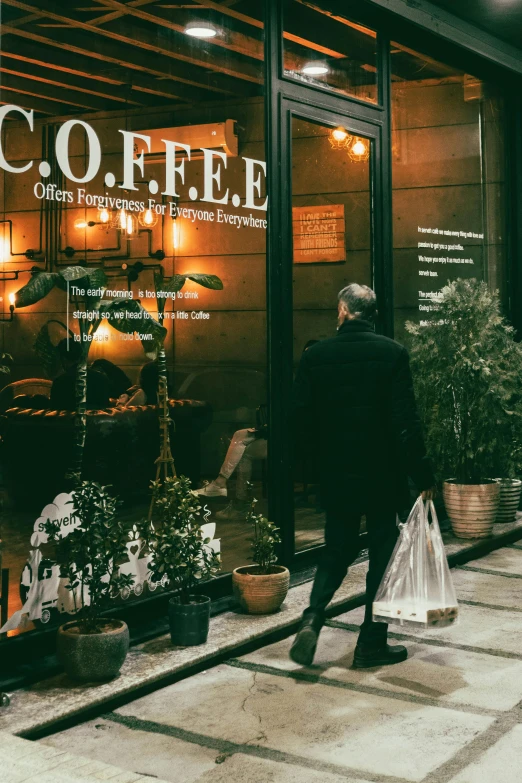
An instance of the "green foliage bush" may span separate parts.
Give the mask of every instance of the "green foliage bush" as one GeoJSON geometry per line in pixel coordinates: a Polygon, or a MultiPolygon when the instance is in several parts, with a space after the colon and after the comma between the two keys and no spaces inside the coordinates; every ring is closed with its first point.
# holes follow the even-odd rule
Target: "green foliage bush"
{"type": "Polygon", "coordinates": [[[47,520],[45,530],[49,538],[56,546],[56,561],[60,568],[60,576],[68,580],[66,587],[71,592],[78,626],[82,633],[98,633],[105,622],[100,614],[124,587],[132,587],[134,575],[119,574],[119,566],[127,557],[128,526],[117,517],[118,501],[103,487],[94,482],[83,481],[73,492],[72,512],[81,522],[66,537],[62,537],[60,523],[47,520]]]}
{"type": "Polygon", "coordinates": [[[419,409],[424,422],[428,450],[441,479],[455,478],[459,483],[480,483],[486,478],[515,477],[520,473],[522,445],[522,347],[514,339],[514,333],[501,314],[498,294],[490,292],[486,283],[459,279],[442,288],[436,318],[424,326],[408,323],[407,328],[411,336],[411,363],[419,409]]]}
{"type": "Polygon", "coordinates": [[[151,554],[151,570],[158,578],[164,575],[168,578],[171,589],[176,590],[178,599],[182,604],[189,604],[191,595],[198,583],[212,577],[219,571],[220,565],[219,556],[209,547],[210,539],[205,537],[199,521],[199,513],[202,509],[197,496],[192,492],[190,480],[182,476],[153,482],[155,518],[148,534],[148,544],[151,554]]]}

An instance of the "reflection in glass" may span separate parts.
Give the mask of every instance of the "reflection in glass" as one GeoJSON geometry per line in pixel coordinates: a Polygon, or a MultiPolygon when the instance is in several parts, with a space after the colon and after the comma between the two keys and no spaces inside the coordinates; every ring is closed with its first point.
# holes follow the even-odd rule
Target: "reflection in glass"
{"type": "Polygon", "coordinates": [[[304,84],[329,90],[373,103],[377,103],[377,38],[375,32],[350,20],[343,15],[331,10],[329,2],[309,2],[305,0],[288,0],[284,6],[284,75],[304,84]]]}
{"type": "MultiPolygon", "coordinates": [[[[370,140],[350,133],[349,128],[334,128],[294,117],[292,123],[293,283],[294,372],[303,353],[316,341],[335,336],[337,323],[337,293],[350,282],[372,285],[370,198],[370,140]],[[352,154],[354,143],[360,144],[355,151],[355,158],[352,154]]],[[[294,460],[295,550],[307,549],[323,542],[324,517],[322,509],[317,456],[311,438],[295,435],[299,443],[294,460]]]]}
{"type": "MultiPolygon", "coordinates": [[[[108,14],[103,7],[63,9],[64,23],[43,29],[46,9],[29,16],[12,6],[2,7],[2,22],[13,23],[14,34],[2,42],[3,65],[18,64],[31,38],[31,57],[40,65],[23,68],[23,109],[35,109],[35,132],[20,113],[4,121],[2,140],[5,159],[21,173],[1,172],[0,218],[13,223],[12,249],[8,231],[0,234],[0,262],[16,260],[17,277],[0,269],[0,295],[4,303],[30,279],[31,268],[62,272],[71,265],[104,270],[112,299],[128,299],[159,320],[158,285],[171,286],[163,317],[173,455],[178,473],[188,475],[197,489],[227,473],[225,492],[202,497],[204,510],[216,523],[224,571],[249,562],[250,546],[245,528],[246,482],[250,479],[262,513],[267,508],[266,468],[267,441],[262,410],[266,412],[265,187],[263,3],[242,2],[240,14],[229,2],[218,8],[190,1],[182,4],[148,3],[146,22],[135,4],[126,4],[124,13],[108,14]],[[65,173],[55,152],[55,135],[71,117],[82,121],[71,126],[67,146],[69,168],[65,173]],[[98,139],[101,149],[100,167],[90,179],[85,175],[98,139]],[[124,136],[135,132],[128,165],[123,164],[124,136]],[[205,276],[218,276],[223,283],[222,291],[203,285],[205,276]],[[204,277],[188,280],[178,291],[172,281],[195,273],[204,277]],[[30,257],[22,253],[27,247],[36,249],[30,257]]],[[[11,352],[15,363],[0,378],[0,425],[1,429],[0,480],[4,509],[0,522],[4,567],[9,568],[9,616],[27,601],[32,584],[46,590],[54,579],[52,547],[33,538],[41,510],[64,491],[64,477],[69,465],[74,427],[74,374],[56,346],[77,342],[79,313],[87,313],[89,293],[67,307],[65,285],[52,290],[39,302],[16,310],[16,318],[1,331],[2,350],[11,352]],[[53,408],[53,383],[69,372],[73,385],[64,379],[71,404],[58,413],[53,408]]],[[[159,450],[157,367],[151,366],[147,340],[114,328],[102,316],[89,349],[87,431],[82,475],[110,485],[123,502],[121,513],[131,528],[148,516],[150,484],[159,450]],[[89,404],[89,393],[97,384],[111,405],[89,404]]],[[[56,620],[52,595],[50,606],[27,617],[26,629],[56,620]]],[[[3,104],[15,102],[7,79],[3,104]]],[[[147,582],[140,596],[160,588],[153,582],[147,582]]],[[[124,600],[137,600],[137,591],[124,600]]]]}
{"type": "Polygon", "coordinates": [[[448,281],[458,278],[476,278],[488,281],[492,290],[499,289],[503,300],[507,299],[505,270],[503,104],[490,84],[397,43],[393,43],[391,53],[392,72],[398,76],[392,81],[392,151],[395,333],[398,340],[407,340],[405,325],[409,319],[421,324],[436,315],[436,295],[448,281]]]}

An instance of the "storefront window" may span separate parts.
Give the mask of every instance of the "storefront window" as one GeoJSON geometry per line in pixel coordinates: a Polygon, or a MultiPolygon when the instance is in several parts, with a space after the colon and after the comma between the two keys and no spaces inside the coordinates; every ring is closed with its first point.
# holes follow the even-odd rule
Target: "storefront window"
{"type": "Polygon", "coordinates": [[[392,76],[392,143],[395,333],[399,340],[405,338],[405,325],[408,320],[419,322],[430,319],[436,311],[437,294],[448,281],[458,278],[476,278],[484,280],[506,300],[506,258],[504,208],[503,104],[491,85],[397,44],[392,44],[391,64],[392,76]]]}
{"type": "MultiPolygon", "coordinates": [[[[262,511],[266,508],[266,352],[265,249],[266,215],[262,3],[243,3],[240,14],[231,6],[132,4],[116,11],[96,2],[47,16],[45,8],[30,17],[10,5],[2,9],[4,24],[11,25],[2,40],[2,80],[0,268],[1,349],[4,353],[0,403],[3,567],[9,569],[9,623],[3,630],[11,634],[59,620],[59,580],[51,549],[39,533],[47,517],[62,519],[64,531],[70,522],[66,475],[74,466],[75,376],[78,352],[88,343],[86,438],[81,458],[82,476],[110,486],[123,503],[121,511],[131,527],[147,517],[150,503],[149,482],[155,477],[160,455],[158,373],[147,314],[165,328],[171,444],[177,473],[189,476],[195,489],[211,481],[211,490],[201,497],[206,520],[217,523],[215,538],[221,541],[223,572],[250,561],[245,520],[249,479],[262,511]],[[53,273],[48,289],[31,302],[18,302],[16,294],[34,275],[53,273]],[[66,269],[82,266],[95,271],[81,290],[66,269]],[[119,308],[131,325],[124,330],[103,314],[119,308]],[[159,299],[166,301],[162,320],[159,299]]],[[[138,575],[128,601],[159,587],[148,580],[138,544],[130,542],[127,569],[138,575]]]]}
{"type": "Polygon", "coordinates": [[[288,0],[284,7],[284,75],[309,86],[318,87],[374,103],[378,102],[377,93],[377,37],[375,32],[350,20],[332,9],[333,4],[326,2],[308,2],[304,0],[288,0]]]}

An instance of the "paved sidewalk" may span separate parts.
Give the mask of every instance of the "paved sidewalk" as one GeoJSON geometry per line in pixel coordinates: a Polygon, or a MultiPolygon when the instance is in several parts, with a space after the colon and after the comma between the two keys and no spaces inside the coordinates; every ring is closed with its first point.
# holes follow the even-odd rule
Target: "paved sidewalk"
{"type": "Polygon", "coordinates": [[[360,608],[329,621],[322,634],[315,666],[302,670],[287,659],[291,638],[226,663],[143,697],[97,719],[44,739],[41,743],[71,753],[78,751],[91,759],[177,783],[385,783],[519,783],[522,766],[522,545],[514,544],[452,570],[462,611],[459,625],[444,630],[420,632],[397,628],[392,637],[407,643],[411,657],[395,667],[359,671],[350,669],[357,626],[363,616],[360,608]]]}

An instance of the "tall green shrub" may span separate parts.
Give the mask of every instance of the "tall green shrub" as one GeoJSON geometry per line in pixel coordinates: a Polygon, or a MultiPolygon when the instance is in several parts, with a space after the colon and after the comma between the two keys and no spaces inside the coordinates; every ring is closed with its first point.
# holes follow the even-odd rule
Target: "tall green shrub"
{"type": "Polygon", "coordinates": [[[419,408],[424,421],[428,448],[436,469],[443,479],[453,478],[460,483],[478,483],[491,477],[514,477],[519,473],[522,435],[522,348],[514,339],[514,333],[501,314],[498,295],[491,292],[484,282],[460,279],[443,287],[436,317],[423,327],[409,322],[406,327],[411,336],[411,362],[419,408]]]}

